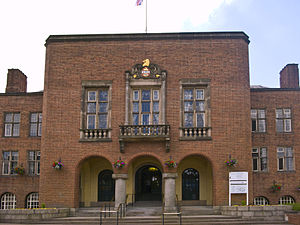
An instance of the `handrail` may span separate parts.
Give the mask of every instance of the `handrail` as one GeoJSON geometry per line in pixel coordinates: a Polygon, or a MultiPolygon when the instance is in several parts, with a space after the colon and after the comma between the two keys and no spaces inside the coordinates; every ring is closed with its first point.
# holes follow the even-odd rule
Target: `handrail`
{"type": "Polygon", "coordinates": [[[163,197],[162,213],[162,224],[164,225],[165,223],[165,216],[170,215],[177,215],[179,217],[179,221],[180,225],[182,224],[182,211],[181,213],[179,203],[178,196],[176,193],[176,197],[175,201],[177,212],[165,212],[164,207],[164,199],[163,197]]]}
{"type": "Polygon", "coordinates": [[[101,210],[100,213],[100,225],[102,225],[103,220],[102,217],[103,219],[103,215],[104,213],[104,218],[106,218],[106,213],[108,213],[110,218],[110,213],[115,213],[116,215],[116,224],[118,225],[119,221],[119,217],[120,219],[126,216],[126,204],[124,203],[120,203],[117,209],[118,210],[110,210],[110,207],[108,211],[105,209],[106,210],[101,210]]]}

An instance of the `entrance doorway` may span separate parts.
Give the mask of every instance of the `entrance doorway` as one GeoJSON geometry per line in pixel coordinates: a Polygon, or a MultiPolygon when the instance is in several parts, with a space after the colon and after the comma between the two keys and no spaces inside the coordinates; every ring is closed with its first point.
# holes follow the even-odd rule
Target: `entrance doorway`
{"type": "Polygon", "coordinates": [[[110,201],[114,198],[115,190],[115,182],[112,178],[113,171],[109,170],[105,170],[101,172],[100,172],[98,176],[98,201],[110,201]]]}
{"type": "Polygon", "coordinates": [[[157,167],[149,165],[141,167],[136,173],[135,178],[135,185],[136,201],[161,201],[162,187],[162,176],[161,172],[157,167]]]}
{"type": "Polygon", "coordinates": [[[184,170],[182,174],[182,200],[199,200],[199,172],[196,170],[192,168],[187,168],[189,169],[184,170]]]}

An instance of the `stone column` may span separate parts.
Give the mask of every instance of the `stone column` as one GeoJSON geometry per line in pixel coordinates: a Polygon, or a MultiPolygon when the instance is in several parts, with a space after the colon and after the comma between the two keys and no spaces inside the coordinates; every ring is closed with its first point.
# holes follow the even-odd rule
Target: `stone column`
{"type": "Polygon", "coordinates": [[[164,207],[165,211],[175,211],[176,209],[176,189],[175,180],[178,176],[177,173],[163,173],[164,182],[165,182],[164,201],[164,207]]]}
{"type": "Polygon", "coordinates": [[[128,179],[128,174],[114,174],[113,173],[112,178],[115,179],[115,207],[116,209],[119,205],[119,204],[127,202],[126,201],[126,179],[128,179]]]}

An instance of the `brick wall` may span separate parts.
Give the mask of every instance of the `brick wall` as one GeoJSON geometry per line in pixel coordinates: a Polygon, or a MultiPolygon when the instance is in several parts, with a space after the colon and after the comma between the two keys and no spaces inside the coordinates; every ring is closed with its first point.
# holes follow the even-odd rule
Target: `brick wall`
{"type": "Polygon", "coordinates": [[[298,64],[287,64],[280,72],[280,87],[283,88],[299,88],[299,75],[298,64]]]}
{"type": "Polygon", "coordinates": [[[300,96],[300,89],[297,90],[293,89],[252,89],[251,94],[251,107],[254,109],[266,109],[266,133],[252,133],[252,143],[253,147],[267,147],[268,153],[268,172],[253,172],[254,196],[264,196],[268,198],[271,204],[278,204],[279,198],[285,195],[290,195],[295,198],[296,202],[300,201],[299,191],[295,190],[300,183],[299,177],[300,177],[299,169],[300,163],[300,124],[299,120],[300,116],[300,106],[299,102],[300,96]],[[293,147],[295,163],[295,171],[285,172],[277,172],[277,147],[293,147]],[[276,116],[275,112],[276,108],[291,108],[292,114],[292,132],[288,133],[280,133],[276,132],[276,116]],[[274,193],[271,192],[270,187],[272,186],[274,179],[277,183],[282,184],[281,191],[274,193]]]}
{"type": "Polygon", "coordinates": [[[9,69],[8,72],[7,76],[7,80],[6,93],[13,93],[26,92],[27,90],[27,77],[23,72],[18,69],[9,69]]]}
{"type": "MultiPolygon", "coordinates": [[[[50,205],[74,207],[78,206],[79,186],[79,175],[80,163],[89,156],[100,156],[112,162],[122,156],[122,159],[128,162],[139,155],[154,155],[161,163],[172,155],[173,159],[179,162],[187,156],[196,155],[204,156],[211,162],[213,170],[213,205],[228,205],[228,172],[224,164],[229,155],[239,160],[239,165],[236,169],[240,171],[250,171],[251,146],[250,125],[250,102],[248,60],[248,44],[246,35],[239,33],[237,38],[234,33],[223,36],[214,33],[207,35],[204,32],[203,36],[184,38],[184,34],[159,34],[154,37],[145,35],[133,35],[129,38],[116,35],[112,35],[110,40],[104,36],[64,36],[50,37],[47,42],[45,85],[43,113],[42,159],[40,185],[41,201],[50,205]],[[125,77],[124,73],[137,63],[141,63],[146,57],[167,72],[166,109],[166,121],[171,127],[171,137],[170,153],[166,153],[164,143],[141,142],[137,143],[125,143],[125,153],[121,155],[118,138],[119,132],[119,125],[124,124],[125,116],[125,77]],[[180,113],[180,80],[184,78],[211,78],[211,110],[212,140],[202,141],[179,141],[180,113]],[[82,80],[112,80],[112,142],[80,142],[79,138],[82,80]],[[53,171],[50,166],[51,161],[61,158],[65,165],[64,171],[53,171]]],[[[253,181],[250,176],[250,194],[253,181]]]]}
{"type": "Polygon", "coordinates": [[[23,164],[26,173],[28,171],[27,154],[27,150],[40,150],[41,138],[37,137],[29,137],[29,124],[30,112],[42,112],[42,103],[43,93],[21,93],[19,94],[0,94],[0,104],[2,108],[0,115],[0,152],[1,156],[0,179],[0,195],[10,192],[16,195],[17,203],[17,207],[21,208],[25,207],[25,199],[28,194],[32,192],[38,192],[39,188],[39,176],[17,175],[2,175],[2,169],[3,151],[19,151],[19,158],[18,163],[19,165],[23,164]],[[20,129],[20,137],[4,137],[4,112],[21,112],[20,129]]]}

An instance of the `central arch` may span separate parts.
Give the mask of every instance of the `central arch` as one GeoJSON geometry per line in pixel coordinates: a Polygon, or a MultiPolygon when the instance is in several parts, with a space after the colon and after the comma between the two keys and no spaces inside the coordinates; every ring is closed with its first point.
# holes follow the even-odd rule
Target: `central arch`
{"type": "Polygon", "coordinates": [[[162,192],[162,174],[159,168],[155,166],[151,165],[145,165],[140,168],[136,171],[135,178],[135,189],[136,201],[159,201],[161,200],[162,192]]]}

